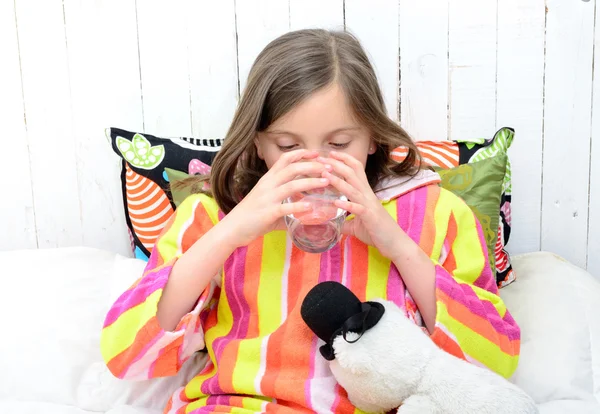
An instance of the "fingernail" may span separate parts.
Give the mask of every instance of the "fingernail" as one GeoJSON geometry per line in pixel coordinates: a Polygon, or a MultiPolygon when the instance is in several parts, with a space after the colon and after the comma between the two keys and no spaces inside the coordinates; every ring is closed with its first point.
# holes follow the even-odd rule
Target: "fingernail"
{"type": "Polygon", "coordinates": [[[321,178],[320,181],[322,183],[327,183],[328,181],[328,179],[326,178],[321,178]]]}
{"type": "Polygon", "coordinates": [[[325,167],[326,170],[332,170],[333,168],[330,164],[326,164],[325,167]]]}
{"type": "Polygon", "coordinates": [[[306,210],[311,209],[311,203],[307,202],[303,204],[303,208],[306,210]]]}

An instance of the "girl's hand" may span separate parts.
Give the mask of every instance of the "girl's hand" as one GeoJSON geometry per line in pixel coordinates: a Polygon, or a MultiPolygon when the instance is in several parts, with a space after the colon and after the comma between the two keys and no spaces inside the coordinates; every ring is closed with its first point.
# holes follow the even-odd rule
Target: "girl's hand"
{"type": "Polygon", "coordinates": [[[269,232],[278,229],[285,229],[283,217],[287,215],[311,210],[310,204],[305,202],[281,203],[287,198],[297,193],[327,186],[329,182],[328,178],[321,177],[322,173],[332,168],[315,161],[318,156],[317,151],[297,150],[283,154],[247,195],[220,223],[229,226],[232,233],[235,247],[246,246],[256,239],[269,232]],[[308,176],[316,178],[306,178],[294,179],[298,176],[308,176]],[[314,161],[296,162],[304,159],[314,161]]]}
{"type": "Polygon", "coordinates": [[[348,220],[343,224],[342,233],[354,236],[366,244],[376,247],[382,255],[392,260],[398,256],[397,246],[403,235],[403,231],[382,205],[370,186],[363,165],[357,160],[348,154],[332,151],[329,158],[319,158],[318,161],[331,165],[335,175],[325,170],[322,176],[330,180],[331,185],[347,197],[349,201],[336,200],[335,205],[355,215],[354,219],[348,220]]]}

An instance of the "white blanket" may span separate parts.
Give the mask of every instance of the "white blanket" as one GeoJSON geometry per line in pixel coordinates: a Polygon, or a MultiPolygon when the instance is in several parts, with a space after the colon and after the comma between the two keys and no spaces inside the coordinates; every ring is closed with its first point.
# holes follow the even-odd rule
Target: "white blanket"
{"type": "MultiPolygon", "coordinates": [[[[105,314],[114,299],[141,274],[145,263],[100,250],[84,248],[0,252],[0,283],[0,325],[3,331],[0,346],[0,413],[20,414],[39,413],[83,414],[93,412],[116,414],[159,414],[175,388],[187,382],[200,362],[196,358],[187,362],[177,377],[137,383],[124,382],[113,378],[103,364],[98,347],[100,332],[105,314]]],[[[519,368],[513,380],[535,399],[543,414],[569,413],[573,414],[600,413],[600,284],[585,272],[548,253],[538,253],[513,258],[519,280],[500,292],[522,330],[522,355],[519,368]]]]}

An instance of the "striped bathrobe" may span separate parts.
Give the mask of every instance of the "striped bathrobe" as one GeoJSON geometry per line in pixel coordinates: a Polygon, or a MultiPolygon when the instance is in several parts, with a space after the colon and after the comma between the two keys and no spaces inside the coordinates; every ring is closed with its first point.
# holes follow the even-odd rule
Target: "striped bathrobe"
{"type": "MultiPolygon", "coordinates": [[[[157,305],[174,263],[200,237],[224,217],[214,200],[204,195],[192,195],[182,203],[166,226],[154,247],[143,276],[117,299],[107,315],[101,337],[101,352],[110,371],[119,378],[138,380],[173,375],[193,353],[206,348],[209,354],[208,362],[188,384],[175,392],[165,408],[165,413],[294,413],[298,412],[341,413],[357,412],[335,380],[318,350],[321,343],[304,324],[300,315],[300,306],[307,292],[321,281],[338,281],[350,288],[362,301],[381,298],[393,301],[416,323],[422,325],[421,317],[395,266],[375,249],[352,237],[344,237],[333,249],[321,254],[305,253],[294,246],[284,231],[274,231],[235,251],[199,298],[193,310],[184,316],[172,333],[162,330],[156,318],[157,305]]],[[[517,366],[521,332],[500,298],[488,263],[486,246],[480,226],[470,208],[461,200],[438,186],[435,178],[426,175],[394,187],[381,197],[385,208],[403,230],[428,254],[435,265],[437,314],[432,340],[445,351],[471,362],[486,366],[504,376],[510,376],[517,366]]]]}

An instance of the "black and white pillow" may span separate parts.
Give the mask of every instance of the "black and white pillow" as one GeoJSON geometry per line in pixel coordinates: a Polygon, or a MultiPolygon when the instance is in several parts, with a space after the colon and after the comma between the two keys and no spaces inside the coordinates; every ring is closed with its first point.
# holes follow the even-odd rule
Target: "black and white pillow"
{"type": "Polygon", "coordinates": [[[134,132],[116,128],[107,128],[106,134],[114,151],[122,158],[122,172],[121,177],[126,221],[132,238],[132,246],[136,257],[147,260],[157,237],[176,208],[169,190],[169,183],[165,168],[181,171],[190,174],[204,174],[210,171],[210,166],[222,143],[222,139],[203,139],[184,137],[163,138],[144,133],[134,132]]]}

